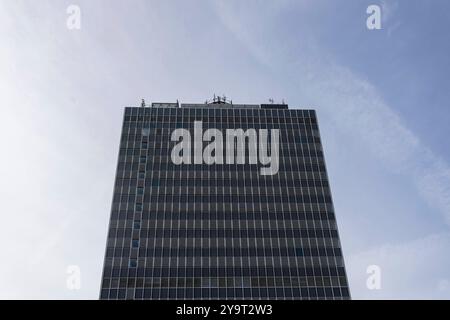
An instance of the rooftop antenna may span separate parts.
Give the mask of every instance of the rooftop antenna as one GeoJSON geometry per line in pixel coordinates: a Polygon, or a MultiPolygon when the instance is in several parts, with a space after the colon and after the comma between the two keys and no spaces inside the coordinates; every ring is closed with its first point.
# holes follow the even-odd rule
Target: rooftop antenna
{"type": "Polygon", "coordinates": [[[271,104],[275,103],[273,102],[275,101],[271,98],[268,99],[271,104]]]}
{"type": "Polygon", "coordinates": [[[232,100],[227,100],[227,98],[225,94],[222,95],[222,96],[214,94],[214,96],[212,100],[206,99],[205,104],[233,104],[232,100]]]}
{"type": "Polygon", "coordinates": [[[141,102],[141,107],[144,108],[146,106],[145,101],[143,98],[141,102]]]}

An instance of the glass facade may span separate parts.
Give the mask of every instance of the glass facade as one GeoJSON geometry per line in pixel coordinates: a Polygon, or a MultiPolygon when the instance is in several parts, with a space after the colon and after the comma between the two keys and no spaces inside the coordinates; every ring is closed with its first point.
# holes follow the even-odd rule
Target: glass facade
{"type": "Polygon", "coordinates": [[[311,110],[288,109],[284,105],[243,107],[225,104],[183,105],[169,104],[165,106],[140,108],[130,107],[125,110],[100,295],[102,299],[350,299],[349,291],[315,111],[311,110]],[[279,172],[273,175],[260,175],[260,164],[174,164],[171,160],[171,151],[176,142],[171,142],[171,133],[179,127],[193,131],[195,121],[202,121],[203,129],[216,128],[224,132],[228,129],[280,129],[279,172]]]}

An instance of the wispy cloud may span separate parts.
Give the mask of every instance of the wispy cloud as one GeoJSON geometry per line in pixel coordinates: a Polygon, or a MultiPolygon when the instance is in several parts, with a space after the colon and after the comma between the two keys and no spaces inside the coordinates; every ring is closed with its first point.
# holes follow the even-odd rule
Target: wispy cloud
{"type": "Polygon", "coordinates": [[[399,2],[397,1],[382,1],[381,3],[382,13],[381,17],[382,23],[383,28],[387,29],[387,33],[388,37],[391,37],[394,32],[402,25],[402,22],[398,19],[394,19],[394,17],[399,17],[396,14],[399,9],[399,2]]]}
{"type": "MultiPolygon", "coordinates": [[[[263,31],[260,27],[252,28],[255,20],[274,21],[273,13],[267,13],[268,16],[249,17],[242,19],[235,18],[233,7],[222,4],[217,13],[221,19],[236,36],[260,62],[273,71],[283,72],[283,77],[291,80],[299,95],[306,101],[314,101],[319,111],[327,114],[342,133],[360,138],[365,148],[390,171],[402,174],[414,183],[418,194],[432,207],[439,210],[450,225],[450,166],[421,142],[420,138],[406,126],[393,107],[387,104],[374,86],[366,79],[356,74],[346,67],[338,64],[327,53],[323,52],[315,39],[305,38],[301,48],[290,48],[289,52],[297,52],[295,61],[277,48],[284,47],[274,39],[269,42],[257,35],[265,33],[269,26],[263,31]]],[[[395,11],[396,5],[388,4],[386,8],[388,17],[395,11]]]]}
{"type": "Polygon", "coordinates": [[[399,7],[399,2],[395,0],[388,0],[390,1],[383,0],[381,3],[382,14],[381,18],[383,23],[386,23],[392,20],[395,14],[399,7]]]}
{"type": "Polygon", "coordinates": [[[383,163],[387,170],[402,174],[413,182],[418,193],[431,207],[436,208],[442,213],[447,223],[450,223],[450,169],[447,163],[421,142],[420,138],[407,128],[397,113],[383,101],[376,89],[366,80],[355,75],[348,69],[332,64],[320,65],[322,66],[310,66],[317,77],[310,87],[310,92],[316,96],[322,110],[326,111],[342,131],[350,135],[356,135],[364,142],[364,146],[378,159],[383,163]]]}

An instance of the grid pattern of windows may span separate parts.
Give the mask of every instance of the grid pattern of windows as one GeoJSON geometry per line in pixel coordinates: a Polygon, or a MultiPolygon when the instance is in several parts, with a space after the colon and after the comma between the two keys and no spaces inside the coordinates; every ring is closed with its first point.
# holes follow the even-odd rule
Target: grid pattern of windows
{"type": "Polygon", "coordinates": [[[175,107],[126,108],[124,117],[100,296],[101,299],[346,299],[350,297],[315,112],[311,110],[300,110],[260,108],[221,108],[205,104],[205,108],[175,107]],[[214,128],[224,131],[228,129],[280,129],[279,172],[274,175],[260,175],[260,164],[188,164],[174,165],[169,154],[176,142],[171,142],[171,132],[177,128],[184,128],[193,132],[194,121],[203,121],[203,129],[214,128]]]}

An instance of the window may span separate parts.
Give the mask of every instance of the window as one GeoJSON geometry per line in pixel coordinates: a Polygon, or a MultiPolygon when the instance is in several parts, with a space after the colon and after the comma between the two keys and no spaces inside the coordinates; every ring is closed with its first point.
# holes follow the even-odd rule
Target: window
{"type": "Polygon", "coordinates": [[[141,228],[141,224],[140,220],[135,220],[133,224],[134,229],[139,230],[141,228]]]}
{"type": "Polygon", "coordinates": [[[129,262],[129,267],[132,268],[137,268],[137,260],[135,259],[130,259],[129,262]]]}
{"type": "Polygon", "coordinates": [[[208,278],[201,278],[201,286],[204,288],[209,288],[210,286],[210,279],[208,278]]]}
{"type": "Polygon", "coordinates": [[[139,240],[137,239],[133,239],[132,242],[132,247],[135,248],[139,248],[139,240]]]}

